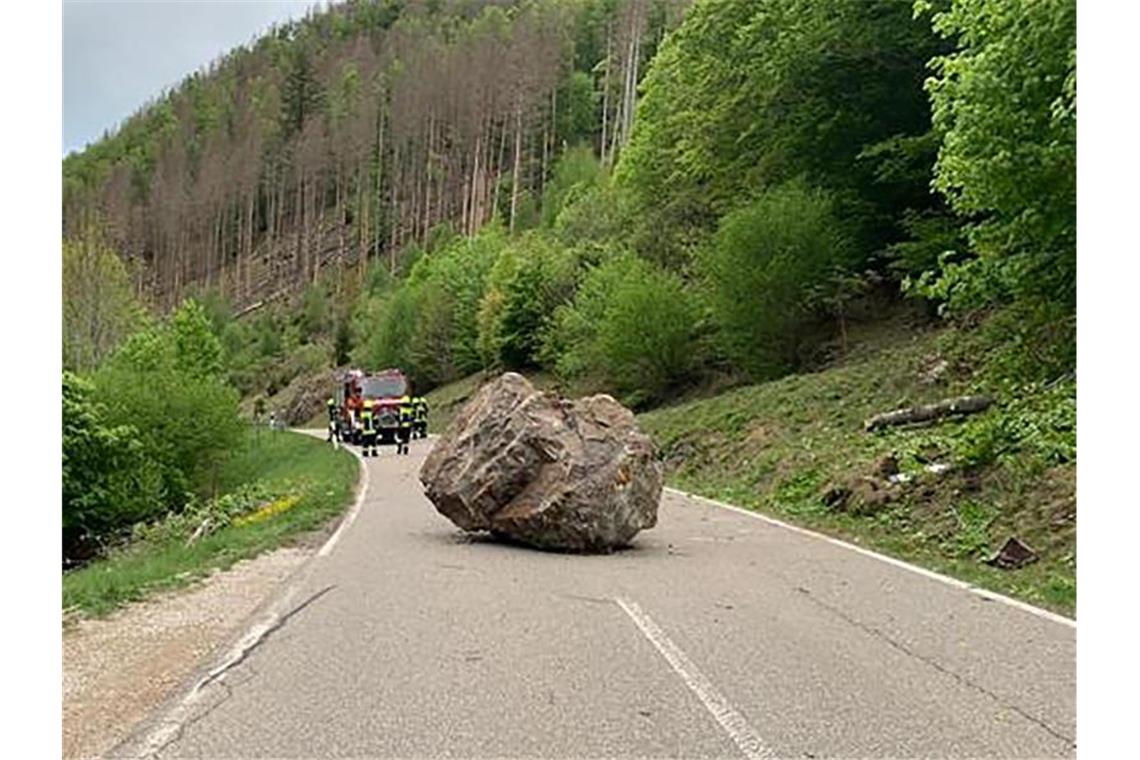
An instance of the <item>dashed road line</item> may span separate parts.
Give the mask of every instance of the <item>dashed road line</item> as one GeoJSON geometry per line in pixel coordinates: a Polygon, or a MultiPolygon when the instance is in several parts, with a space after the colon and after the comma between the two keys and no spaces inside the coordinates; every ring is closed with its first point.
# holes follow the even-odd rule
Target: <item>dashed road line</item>
{"type": "Polygon", "coordinates": [[[685,684],[701,701],[746,758],[753,760],[769,759],[776,757],[744,718],[690,659],[636,603],[622,598],[616,598],[616,603],[622,608],[648,640],[655,647],[685,684]]]}

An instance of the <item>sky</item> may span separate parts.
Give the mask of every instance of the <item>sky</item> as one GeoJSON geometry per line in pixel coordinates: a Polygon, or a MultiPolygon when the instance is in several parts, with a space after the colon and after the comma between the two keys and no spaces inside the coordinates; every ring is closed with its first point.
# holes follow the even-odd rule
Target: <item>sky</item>
{"type": "Polygon", "coordinates": [[[328,4],[309,0],[63,0],[63,154],[80,149],[120,123],[155,95],[234,47],[250,42],[275,22],[302,17],[310,6],[328,4]]]}

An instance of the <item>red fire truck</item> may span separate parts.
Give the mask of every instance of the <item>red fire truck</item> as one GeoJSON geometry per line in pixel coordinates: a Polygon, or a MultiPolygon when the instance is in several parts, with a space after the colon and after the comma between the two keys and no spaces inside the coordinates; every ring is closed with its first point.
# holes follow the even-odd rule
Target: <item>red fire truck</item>
{"type": "Polygon", "coordinates": [[[338,423],[342,441],[360,444],[360,413],[366,400],[373,400],[373,415],[378,434],[377,443],[382,444],[395,443],[399,419],[399,401],[407,392],[408,384],[405,376],[399,369],[387,369],[372,373],[357,369],[348,369],[339,374],[336,398],[340,413],[338,423]]]}

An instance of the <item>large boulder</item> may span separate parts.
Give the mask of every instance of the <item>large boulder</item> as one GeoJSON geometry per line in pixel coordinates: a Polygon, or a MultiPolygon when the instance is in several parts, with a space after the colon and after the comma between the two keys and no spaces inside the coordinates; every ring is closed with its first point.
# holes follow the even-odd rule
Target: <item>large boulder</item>
{"type": "Polygon", "coordinates": [[[481,388],[442,434],[421,468],[420,479],[437,510],[465,531],[484,531],[542,548],[576,551],[605,551],[627,545],[638,531],[654,527],[662,486],[662,470],[649,437],[639,431],[632,413],[606,394],[570,401],[537,391],[522,375],[507,373],[481,388]]]}

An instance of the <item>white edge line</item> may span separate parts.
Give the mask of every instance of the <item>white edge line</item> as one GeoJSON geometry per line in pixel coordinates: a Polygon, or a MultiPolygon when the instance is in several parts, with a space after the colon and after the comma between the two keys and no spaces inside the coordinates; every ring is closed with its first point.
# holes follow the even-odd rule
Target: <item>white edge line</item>
{"type": "Polygon", "coordinates": [[[317,557],[323,557],[329,554],[343,533],[355,520],[361,508],[369,487],[369,470],[363,457],[355,450],[346,446],[342,446],[356,457],[360,465],[361,476],[357,486],[356,498],[348,513],[334,532],[326,541],[317,553],[317,557]]]}
{"type": "Polygon", "coordinates": [[[1050,621],[1076,629],[1077,625],[1075,620],[989,590],[906,562],[811,530],[796,526],[754,511],[670,487],[663,489],[673,494],[743,514],[781,528],[828,542],[866,556],[966,591],[988,600],[998,602],[1024,611],[1050,621]]]}
{"type": "Polygon", "coordinates": [[[750,760],[760,760],[770,758],[774,756],[747,721],[726,699],[688,657],[636,603],[617,597],[616,602],[632,620],[649,642],[653,645],[691,691],[696,695],[744,756],[750,760]]]}
{"type": "MultiPolygon", "coordinates": [[[[173,706],[141,740],[142,748],[140,757],[151,758],[177,736],[183,725],[190,719],[197,704],[205,695],[204,687],[233,665],[275,625],[295,595],[297,585],[293,585],[255,622],[249,626],[244,635],[218,660],[218,664],[197,681],[178,703],[173,706]]],[[[356,497],[350,510],[336,530],[322,546],[316,556],[321,557],[328,555],[344,531],[355,519],[361,508],[369,486],[369,474],[367,464],[358,452],[346,446],[349,453],[356,457],[360,465],[361,476],[358,481],[356,497]]],[[[293,431],[311,435],[315,433],[307,431],[293,431]]]]}

